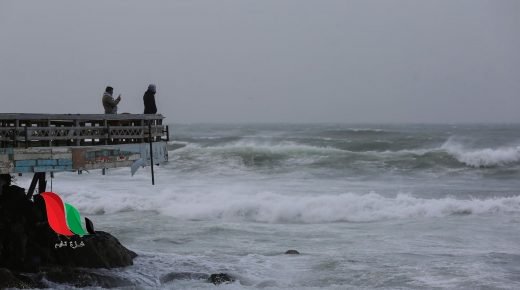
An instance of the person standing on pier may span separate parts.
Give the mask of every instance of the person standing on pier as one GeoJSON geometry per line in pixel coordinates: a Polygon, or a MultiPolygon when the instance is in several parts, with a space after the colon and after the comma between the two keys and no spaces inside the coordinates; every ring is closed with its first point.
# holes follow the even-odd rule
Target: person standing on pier
{"type": "Polygon", "coordinates": [[[112,95],[113,95],[113,89],[111,86],[107,86],[104,95],[103,93],[102,102],[104,107],[105,113],[106,114],[117,114],[117,106],[121,99],[121,95],[119,95],[117,99],[114,99],[112,95]]]}
{"type": "Polygon", "coordinates": [[[156,86],[154,84],[150,84],[147,90],[144,94],[143,98],[144,104],[144,114],[155,114],[157,113],[157,109],[155,101],[156,86]]]}

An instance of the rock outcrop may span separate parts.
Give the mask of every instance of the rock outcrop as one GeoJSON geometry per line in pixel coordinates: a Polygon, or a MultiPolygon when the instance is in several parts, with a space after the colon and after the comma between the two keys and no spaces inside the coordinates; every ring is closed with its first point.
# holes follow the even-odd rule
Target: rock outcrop
{"type": "Polygon", "coordinates": [[[138,255],[135,253],[127,249],[114,237],[108,233],[99,231],[94,235],[87,235],[82,238],[74,237],[64,242],[79,244],[82,242],[85,246],[74,249],[70,247],[63,247],[65,248],[55,250],[54,257],[57,259],[55,263],[63,266],[74,267],[97,268],[109,268],[129,266],[133,264],[133,259],[138,255]]]}
{"type": "Polygon", "coordinates": [[[216,285],[231,283],[235,281],[236,279],[228,274],[224,273],[213,274],[209,274],[193,272],[173,272],[165,275],[160,278],[161,283],[164,284],[173,282],[177,280],[204,280],[208,282],[212,283],[216,285]]]}
{"type": "Polygon", "coordinates": [[[227,274],[223,273],[220,273],[216,274],[211,274],[209,278],[208,277],[208,281],[216,285],[219,285],[225,283],[225,284],[234,282],[235,280],[234,278],[227,274]]]}
{"type": "Polygon", "coordinates": [[[14,273],[9,270],[5,268],[0,268],[0,289],[11,288],[19,288],[23,289],[34,288],[39,288],[43,287],[43,285],[35,282],[31,279],[18,274],[14,273]]]}
{"type": "Polygon", "coordinates": [[[301,254],[296,250],[292,249],[291,250],[287,250],[285,253],[285,254],[290,255],[297,255],[301,254]]]}
{"type": "Polygon", "coordinates": [[[164,283],[169,283],[178,280],[208,280],[210,275],[209,274],[192,272],[173,272],[162,276],[160,279],[161,283],[166,284],[164,283]]]}
{"type": "MultiPolygon", "coordinates": [[[[60,273],[66,272],[74,276],[80,277],[79,272],[75,272],[74,267],[93,268],[109,268],[131,266],[137,254],[127,249],[114,237],[108,233],[99,231],[92,235],[67,237],[57,234],[48,226],[44,202],[37,194],[34,198],[34,202],[28,199],[23,188],[6,183],[0,191],[0,288],[10,287],[19,288],[29,287],[34,288],[38,279],[26,279],[19,273],[44,273],[42,269],[53,268],[52,272],[45,272],[51,282],[53,277],[61,277],[60,273]]],[[[83,274],[84,279],[71,285],[101,285],[124,284],[116,279],[111,282],[105,282],[111,279],[103,279],[98,275],[89,273],[83,274]]]]}

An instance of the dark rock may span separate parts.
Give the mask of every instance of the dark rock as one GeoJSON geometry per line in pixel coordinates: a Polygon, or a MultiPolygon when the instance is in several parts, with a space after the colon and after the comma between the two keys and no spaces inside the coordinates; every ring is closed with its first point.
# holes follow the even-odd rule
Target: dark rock
{"type": "MultiPolygon", "coordinates": [[[[108,268],[129,266],[133,264],[133,260],[137,255],[123,246],[117,239],[108,233],[100,231],[83,237],[75,236],[69,238],[58,235],[48,226],[44,201],[39,195],[34,195],[34,202],[28,199],[23,188],[5,182],[5,178],[1,178],[4,182],[0,195],[0,289],[7,288],[38,288],[48,286],[44,282],[65,283],[77,287],[112,287],[133,286],[133,284],[123,278],[108,276],[85,270],[74,269],[74,267],[93,268],[108,268]],[[84,246],[76,247],[77,243],[84,246]]],[[[89,225],[93,233],[93,224],[89,225]]]]}
{"type": "Polygon", "coordinates": [[[300,253],[296,250],[288,250],[284,253],[286,254],[291,255],[299,255],[300,253]]]}
{"type": "MultiPolygon", "coordinates": [[[[2,176],[0,199],[0,288],[41,288],[46,287],[48,282],[69,284],[75,287],[101,287],[105,288],[134,286],[131,282],[122,278],[96,273],[86,269],[74,269],[74,267],[93,268],[108,268],[129,266],[133,264],[133,260],[137,255],[123,246],[117,239],[108,233],[100,231],[83,237],[75,236],[70,238],[59,236],[48,226],[44,201],[39,195],[34,196],[34,202],[28,199],[23,188],[11,184],[2,176]],[[80,247],[76,247],[77,244],[84,244],[80,247]]],[[[89,225],[93,233],[93,224],[89,225]]]]}
{"type": "Polygon", "coordinates": [[[29,288],[35,288],[41,286],[41,285],[32,281],[26,277],[16,274],[4,268],[0,268],[0,289],[11,288],[20,288],[24,289],[29,288]]]}
{"type": "Polygon", "coordinates": [[[22,272],[38,272],[40,267],[55,266],[98,268],[108,268],[129,266],[133,264],[133,260],[137,255],[123,246],[117,239],[108,233],[100,231],[83,237],[76,236],[69,238],[59,236],[48,226],[44,201],[39,195],[34,195],[34,202],[28,199],[23,188],[14,185],[4,184],[0,196],[0,255],[0,267],[22,272]],[[84,247],[56,247],[61,243],[83,243],[84,247]]]}
{"type": "Polygon", "coordinates": [[[96,287],[109,288],[122,287],[135,286],[133,283],[125,279],[119,277],[109,276],[84,270],[63,268],[57,268],[46,271],[43,275],[43,278],[53,283],[66,284],[76,287],[96,287]]]}
{"type": "Polygon", "coordinates": [[[0,237],[0,267],[5,267],[11,269],[22,270],[26,270],[28,264],[27,247],[29,240],[33,238],[35,220],[33,208],[33,203],[27,199],[24,189],[14,185],[4,185],[0,199],[0,230],[2,234],[0,237]]]}
{"type": "Polygon", "coordinates": [[[58,265],[73,267],[100,268],[108,268],[121,267],[133,265],[133,260],[137,255],[136,253],[127,249],[114,237],[108,233],[100,231],[97,231],[95,235],[88,235],[81,238],[77,237],[73,237],[66,241],[80,244],[82,241],[85,246],[74,249],[69,247],[54,249],[54,254],[58,265]]]}
{"type": "Polygon", "coordinates": [[[211,274],[209,278],[208,277],[208,281],[216,285],[219,285],[223,283],[230,283],[235,281],[235,279],[227,274],[223,273],[218,273],[220,274],[211,274]]]}
{"type": "Polygon", "coordinates": [[[161,283],[167,283],[176,280],[207,280],[209,277],[209,275],[204,273],[181,272],[180,272],[173,272],[165,275],[160,278],[161,283]]]}
{"type": "Polygon", "coordinates": [[[95,234],[94,226],[91,220],[85,217],[84,219],[85,221],[85,225],[88,233],[91,234],[95,234]]]}

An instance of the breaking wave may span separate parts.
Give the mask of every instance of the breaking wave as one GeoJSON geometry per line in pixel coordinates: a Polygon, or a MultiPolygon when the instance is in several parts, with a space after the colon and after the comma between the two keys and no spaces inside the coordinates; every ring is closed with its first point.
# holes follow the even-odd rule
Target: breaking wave
{"type": "Polygon", "coordinates": [[[393,197],[386,197],[376,193],[360,194],[348,193],[336,195],[306,195],[302,196],[286,195],[270,192],[259,192],[252,194],[246,193],[252,189],[236,186],[219,189],[212,189],[207,192],[173,192],[167,189],[145,196],[129,191],[118,194],[105,195],[99,191],[91,191],[91,194],[75,195],[68,196],[84,213],[95,213],[100,214],[133,211],[156,211],[162,214],[183,220],[210,220],[245,221],[267,223],[320,223],[343,222],[366,222],[390,219],[428,218],[458,215],[501,214],[520,213],[520,196],[506,197],[496,197],[481,199],[457,199],[449,197],[434,199],[419,198],[406,194],[399,194],[393,197]],[[105,199],[103,203],[94,202],[100,199],[105,199]]]}
{"type": "Polygon", "coordinates": [[[319,223],[342,222],[364,222],[391,219],[441,217],[462,214],[494,214],[520,211],[520,197],[465,200],[459,200],[451,198],[435,199],[423,199],[401,194],[394,198],[387,198],[374,193],[364,195],[348,194],[333,196],[317,196],[295,197],[287,196],[271,193],[261,193],[251,196],[224,198],[220,195],[210,196],[205,196],[201,199],[192,197],[183,202],[170,205],[159,210],[161,213],[183,219],[207,219],[242,220],[271,223],[319,223]]]}
{"type": "Polygon", "coordinates": [[[206,150],[219,151],[230,151],[234,152],[247,151],[266,152],[290,154],[308,153],[311,154],[325,154],[349,152],[349,151],[327,146],[322,147],[296,143],[291,141],[275,142],[260,142],[254,141],[243,140],[219,146],[203,148],[206,150]]]}
{"type": "Polygon", "coordinates": [[[460,162],[468,166],[475,167],[491,167],[505,165],[515,163],[520,161],[520,146],[516,146],[496,148],[470,149],[465,147],[461,144],[449,139],[441,148],[458,160],[460,162]]]}
{"type": "Polygon", "coordinates": [[[381,162],[391,166],[401,167],[405,169],[450,168],[475,168],[498,167],[514,165],[520,161],[520,146],[475,149],[464,145],[450,138],[445,142],[437,147],[394,150],[376,150],[354,151],[327,145],[319,146],[299,143],[291,141],[274,142],[270,141],[241,140],[214,146],[203,147],[198,144],[190,143],[181,151],[175,154],[174,158],[183,158],[189,155],[198,155],[197,162],[201,156],[207,158],[208,164],[215,160],[219,160],[219,165],[224,160],[233,160],[233,164],[242,163],[247,166],[278,165],[283,165],[283,162],[290,160],[290,164],[311,165],[315,164],[326,167],[333,168],[355,166],[360,166],[355,161],[381,162]]]}

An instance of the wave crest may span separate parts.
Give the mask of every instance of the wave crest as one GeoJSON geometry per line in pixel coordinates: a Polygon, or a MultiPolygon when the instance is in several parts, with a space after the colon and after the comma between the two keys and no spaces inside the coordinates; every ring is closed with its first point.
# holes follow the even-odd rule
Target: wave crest
{"type": "Polygon", "coordinates": [[[520,161],[520,146],[505,147],[499,148],[469,149],[460,144],[450,139],[440,147],[460,162],[468,166],[475,167],[491,167],[505,165],[518,162],[520,161]]]}
{"type": "Polygon", "coordinates": [[[344,146],[338,147],[326,143],[320,144],[304,144],[292,141],[283,141],[279,142],[251,140],[240,140],[215,146],[200,146],[199,144],[189,143],[176,154],[174,158],[196,160],[205,159],[204,165],[215,163],[219,166],[230,162],[233,167],[239,164],[250,166],[265,166],[302,165],[313,166],[318,165],[324,168],[356,168],[362,161],[377,162],[391,166],[397,166],[404,169],[445,168],[460,168],[465,167],[482,168],[510,166],[520,162],[520,146],[515,146],[491,148],[474,148],[467,146],[451,137],[441,145],[429,147],[404,148],[396,150],[371,150],[370,142],[364,145],[365,150],[351,150],[344,146]]]}
{"type": "Polygon", "coordinates": [[[449,197],[437,199],[427,199],[414,197],[406,194],[400,194],[394,197],[387,197],[374,193],[361,195],[352,193],[347,193],[338,195],[298,196],[283,195],[270,192],[259,192],[255,194],[246,194],[237,188],[205,193],[174,193],[167,190],[163,191],[152,199],[148,196],[144,198],[137,196],[130,198],[116,198],[118,202],[104,203],[98,203],[94,206],[91,200],[77,197],[76,204],[85,206],[81,210],[88,210],[92,212],[105,212],[109,213],[132,210],[137,211],[146,211],[151,210],[183,220],[210,220],[245,221],[267,223],[302,223],[365,222],[393,219],[426,218],[444,217],[454,215],[503,214],[520,212],[520,196],[506,197],[498,197],[483,199],[457,199],[449,197]]]}

